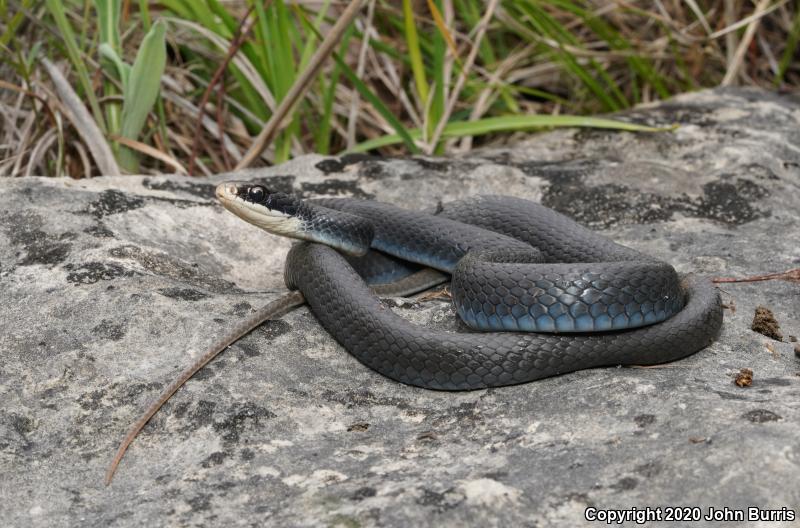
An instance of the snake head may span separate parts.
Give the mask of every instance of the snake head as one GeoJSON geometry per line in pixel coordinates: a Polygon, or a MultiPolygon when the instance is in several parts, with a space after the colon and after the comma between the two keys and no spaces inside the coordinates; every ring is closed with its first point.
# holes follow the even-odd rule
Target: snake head
{"type": "Polygon", "coordinates": [[[216,196],[226,208],[236,213],[239,209],[231,204],[242,203],[246,207],[263,213],[265,209],[275,216],[283,216],[290,217],[296,215],[301,201],[295,196],[285,193],[273,191],[262,185],[252,182],[233,181],[219,184],[216,189],[216,196]],[[230,205],[237,210],[231,209],[230,205]]]}
{"type": "Polygon", "coordinates": [[[273,234],[298,238],[297,233],[302,230],[302,208],[303,202],[298,198],[289,194],[273,191],[258,183],[241,181],[232,181],[219,184],[215,192],[217,198],[226,209],[242,219],[273,234]]]}
{"type": "Polygon", "coordinates": [[[226,209],[242,219],[273,234],[298,239],[322,243],[349,254],[360,256],[368,251],[373,235],[373,226],[366,220],[356,216],[323,207],[303,200],[291,194],[273,191],[255,182],[239,181],[229,181],[218,185],[215,192],[217,198],[226,209]]]}

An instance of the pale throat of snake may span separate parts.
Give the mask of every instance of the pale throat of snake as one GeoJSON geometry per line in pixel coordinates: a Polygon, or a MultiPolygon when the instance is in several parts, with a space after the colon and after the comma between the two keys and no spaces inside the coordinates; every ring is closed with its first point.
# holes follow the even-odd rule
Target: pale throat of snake
{"type": "Polygon", "coordinates": [[[247,222],[276,235],[325,244],[351,255],[362,256],[369,250],[374,233],[372,225],[365,219],[346,213],[307,203],[294,195],[270,190],[263,186],[251,182],[239,181],[230,181],[217,185],[215,193],[217,198],[226,209],[247,222]]]}

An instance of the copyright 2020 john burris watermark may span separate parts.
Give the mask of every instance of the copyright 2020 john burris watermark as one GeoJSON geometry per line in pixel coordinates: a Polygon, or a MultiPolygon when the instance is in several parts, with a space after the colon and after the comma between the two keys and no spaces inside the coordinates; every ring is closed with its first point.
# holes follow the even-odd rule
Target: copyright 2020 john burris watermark
{"type": "Polygon", "coordinates": [[[695,522],[770,522],[781,523],[792,522],[797,519],[797,514],[794,509],[787,507],[772,509],[750,506],[742,508],[736,507],[664,506],[666,507],[633,507],[625,509],[608,509],[593,507],[587,507],[584,511],[584,517],[586,521],[601,523],[609,525],[632,523],[639,525],[644,525],[650,522],[673,522],[685,524],[695,522]]]}

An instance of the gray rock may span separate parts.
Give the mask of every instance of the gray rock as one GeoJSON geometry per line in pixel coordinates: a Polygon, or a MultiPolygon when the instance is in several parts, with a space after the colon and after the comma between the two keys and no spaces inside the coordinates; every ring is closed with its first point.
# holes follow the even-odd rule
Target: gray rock
{"type": "MultiPolygon", "coordinates": [[[[361,365],[330,339],[304,307],[265,325],[233,346],[183,388],[150,423],[131,448],[110,488],[102,486],[103,473],[123,433],[151,399],[210,343],[254,309],[283,294],[282,261],[290,243],[245,224],[213,202],[214,181],[163,176],[68,180],[41,178],[6,180],[0,184],[0,516],[5,526],[276,525],[309,526],[578,525],[586,509],[670,506],[796,508],[800,502],[800,365],[789,342],[777,342],[749,330],[755,305],[773,310],[786,338],[800,334],[798,285],[779,281],[727,284],[721,289],[727,308],[722,339],[686,360],[656,368],[613,368],[585,371],[514,387],[463,393],[430,392],[391,382],[361,365]],[[741,367],[754,370],[752,386],[741,389],[732,382],[741,367]]],[[[679,271],[739,277],[800,267],[800,106],[795,100],[758,91],[722,90],[693,94],[625,114],[622,118],[659,125],[682,123],[673,133],[635,134],[596,130],[564,130],[532,136],[510,147],[484,150],[456,159],[304,158],[244,175],[288,191],[374,198],[418,208],[477,193],[504,193],[539,200],[625,243],[675,264],[679,271]]],[[[392,303],[394,309],[415,321],[448,326],[454,315],[447,302],[392,303]]]]}

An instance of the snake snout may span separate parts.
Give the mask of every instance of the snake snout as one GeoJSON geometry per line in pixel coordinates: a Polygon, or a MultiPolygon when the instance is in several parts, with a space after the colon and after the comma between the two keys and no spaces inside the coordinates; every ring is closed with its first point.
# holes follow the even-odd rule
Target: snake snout
{"type": "Polygon", "coordinates": [[[223,182],[216,186],[215,190],[215,194],[216,198],[222,200],[222,199],[231,198],[238,194],[238,188],[236,184],[231,182],[223,182]]]}

